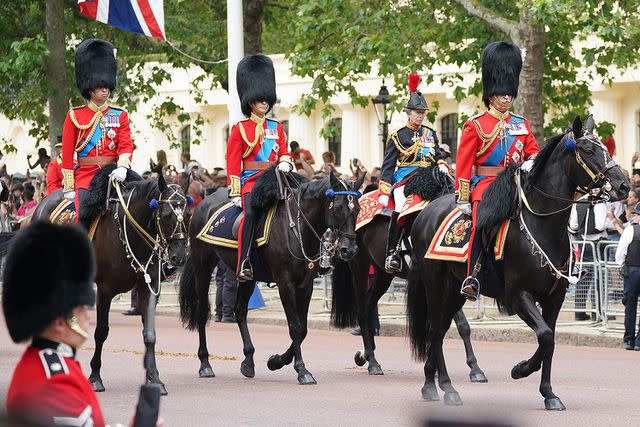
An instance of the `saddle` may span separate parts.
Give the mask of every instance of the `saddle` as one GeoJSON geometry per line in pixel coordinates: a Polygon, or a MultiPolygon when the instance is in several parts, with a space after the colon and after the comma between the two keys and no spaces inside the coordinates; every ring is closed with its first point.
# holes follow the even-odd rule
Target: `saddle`
{"type": "MultiPolygon", "coordinates": [[[[378,199],[379,191],[375,190],[365,194],[359,198],[360,210],[356,222],[356,231],[370,223],[376,216],[381,215],[389,218],[394,209],[394,201],[390,198],[388,207],[384,207],[378,204],[378,199]]],[[[407,197],[398,218],[398,222],[403,225],[409,215],[419,212],[427,206],[431,201],[425,200],[416,194],[410,194],[407,197]]]]}
{"type": "MultiPolygon", "coordinates": [[[[471,216],[465,214],[457,208],[454,208],[445,218],[440,225],[431,242],[425,255],[425,258],[439,260],[453,261],[457,262],[466,263],[469,255],[469,242],[472,230],[472,220],[471,216]]],[[[504,253],[504,247],[510,223],[510,219],[508,218],[503,220],[495,235],[495,240],[493,246],[493,258],[497,261],[503,259],[504,253]]]]}
{"type": "MultiPolygon", "coordinates": [[[[238,249],[238,235],[240,224],[244,214],[241,208],[235,206],[231,201],[222,206],[211,215],[207,222],[197,235],[196,238],[212,245],[238,249]]],[[[255,236],[255,241],[257,248],[268,244],[271,228],[271,224],[276,210],[276,206],[272,206],[266,215],[263,215],[257,225],[255,236]]]]}

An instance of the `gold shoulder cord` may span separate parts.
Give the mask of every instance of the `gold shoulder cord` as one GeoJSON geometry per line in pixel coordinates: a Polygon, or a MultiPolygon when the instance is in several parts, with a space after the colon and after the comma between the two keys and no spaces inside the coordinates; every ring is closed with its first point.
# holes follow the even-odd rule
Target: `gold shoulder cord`
{"type": "Polygon", "coordinates": [[[397,149],[402,157],[403,157],[401,163],[414,162],[417,158],[418,152],[421,147],[421,143],[420,140],[416,141],[413,145],[405,149],[400,142],[398,138],[397,134],[394,134],[391,139],[397,149]],[[409,160],[409,156],[413,156],[413,159],[409,160]]]}
{"type": "Polygon", "coordinates": [[[251,152],[255,146],[260,140],[264,132],[263,125],[262,121],[257,124],[254,139],[254,141],[250,142],[247,137],[246,132],[241,122],[238,123],[239,128],[241,136],[244,141],[248,146],[247,150],[243,153],[242,158],[246,158],[251,152]]]}

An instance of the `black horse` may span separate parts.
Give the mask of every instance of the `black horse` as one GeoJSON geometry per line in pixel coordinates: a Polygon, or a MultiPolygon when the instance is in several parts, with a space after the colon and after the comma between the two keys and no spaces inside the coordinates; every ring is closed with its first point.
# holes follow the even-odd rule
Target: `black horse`
{"type": "MultiPolygon", "coordinates": [[[[358,350],[354,357],[355,364],[362,366],[368,361],[368,372],[372,375],[382,375],[383,371],[375,356],[375,340],[372,326],[376,312],[378,301],[388,290],[394,275],[385,272],[386,241],[389,224],[389,216],[378,215],[368,224],[357,231],[357,243],[360,250],[350,262],[337,262],[333,275],[332,320],[336,327],[354,326],[356,318],[360,327],[364,346],[364,352],[358,350]],[[370,281],[370,265],[373,269],[374,273],[370,281]]],[[[464,343],[467,363],[470,368],[469,378],[473,382],[488,382],[485,374],[478,365],[470,340],[470,326],[463,311],[459,310],[454,317],[457,329],[464,343]]],[[[405,262],[402,271],[397,276],[406,279],[408,275],[408,268],[405,262]]]]}
{"type": "MultiPolygon", "coordinates": [[[[300,185],[295,188],[290,187],[285,200],[279,200],[277,195],[272,199],[277,205],[270,227],[271,235],[267,244],[258,248],[256,252],[266,271],[262,281],[276,282],[287,319],[292,344],[284,353],[271,356],[266,364],[270,370],[277,370],[295,360],[294,366],[300,384],[316,384],[315,379],[306,368],[302,358],[301,345],[307,334],[307,315],[313,289],[313,279],[318,273],[321,240],[334,247],[340,259],[349,260],[357,253],[355,222],[359,209],[356,190],[361,186],[363,178],[353,183],[338,179],[333,174],[321,180],[307,182],[303,177],[297,174],[289,174],[288,178],[282,177],[282,182],[300,185]],[[329,227],[332,231],[331,243],[321,238],[329,227]]],[[[208,293],[212,271],[220,259],[231,268],[235,270],[237,263],[237,249],[211,245],[196,238],[213,213],[229,202],[225,189],[221,189],[200,203],[193,214],[189,229],[191,252],[185,264],[180,282],[180,293],[181,319],[189,330],[198,329],[199,341],[200,377],[215,377],[208,359],[209,354],[206,343],[206,326],[210,316],[208,293]]],[[[254,282],[240,283],[236,300],[235,313],[243,342],[244,359],[241,364],[241,374],[252,378],[255,374],[253,354],[255,350],[250,338],[247,322],[248,301],[254,289],[254,282]]],[[[252,193],[258,197],[268,200],[270,193],[278,193],[277,172],[272,169],[266,171],[259,179],[252,193]]]]}
{"type": "MultiPolygon", "coordinates": [[[[80,220],[87,227],[95,218],[99,218],[92,240],[96,253],[97,269],[96,327],[94,335],[96,347],[90,365],[92,370],[89,379],[95,391],[100,392],[105,390],[100,373],[102,348],[109,331],[109,313],[112,300],[118,294],[128,292],[137,286],[141,305],[145,351],[146,381],[160,386],[162,394],[167,394],[165,386],[160,380],[155,360],[155,327],[153,317],[154,309],[147,310],[151,290],[152,307],[155,308],[155,303],[163,270],[166,266],[180,267],[186,258],[186,224],[187,202],[186,189],[175,184],[167,184],[161,175],[158,180],[144,180],[129,170],[126,182],[110,189],[110,197],[107,201],[109,174],[116,166],[110,165],[101,169],[92,180],[86,205],[83,204],[80,220]]],[[[48,220],[52,211],[62,200],[62,192],[55,192],[45,198],[33,215],[40,220],[48,220]]]]}
{"type": "MultiPolygon", "coordinates": [[[[620,198],[625,197],[629,189],[628,182],[617,165],[610,158],[605,147],[593,134],[594,122],[590,115],[585,124],[577,117],[570,132],[551,138],[537,157],[529,174],[508,167],[485,192],[477,221],[484,235],[483,246],[488,248],[492,233],[508,215],[513,219],[507,235],[503,261],[488,266],[486,255],[484,264],[500,285],[492,287],[489,276],[481,276],[481,292],[487,296],[497,298],[500,306],[510,313],[515,313],[535,332],[538,339],[538,348],[531,358],[515,365],[511,372],[512,379],[523,378],[542,368],[540,388],[547,410],[564,410],[565,406],[553,392],[550,381],[556,320],[564,299],[568,280],[575,281],[569,274],[570,244],[567,232],[568,220],[576,191],[585,191],[597,198],[607,199],[612,189],[620,198]]],[[[416,219],[412,233],[414,255],[418,261],[410,273],[407,306],[410,337],[414,357],[426,361],[424,368],[426,380],[421,392],[425,400],[438,400],[434,377],[437,371],[440,388],[445,392],[444,403],[459,406],[462,402],[448,375],[442,348],[443,339],[454,315],[464,305],[465,299],[460,293],[461,282],[466,274],[466,267],[463,263],[425,259],[426,251],[441,222],[455,207],[454,194],[435,200],[416,219]]]]}

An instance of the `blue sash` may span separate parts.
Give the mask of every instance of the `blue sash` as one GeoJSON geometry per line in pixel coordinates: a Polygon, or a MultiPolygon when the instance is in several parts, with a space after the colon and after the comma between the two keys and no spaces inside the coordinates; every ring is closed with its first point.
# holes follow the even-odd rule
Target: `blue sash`
{"type": "MultiPolygon", "coordinates": [[[[265,137],[261,145],[260,150],[253,161],[264,162],[268,161],[276,142],[276,138],[267,138],[265,137]]],[[[247,170],[242,172],[241,179],[241,185],[244,185],[245,181],[253,176],[259,172],[258,170],[247,170]]],[[[277,128],[278,122],[272,120],[266,119],[267,130],[274,132],[274,134],[277,134],[277,128]]],[[[269,132],[266,133],[269,135],[269,132]]]]}
{"type": "MultiPolygon", "coordinates": [[[[393,176],[393,181],[394,183],[391,189],[393,191],[396,184],[400,182],[408,176],[419,168],[419,166],[405,166],[397,168],[393,176]]],[[[425,146],[418,154],[416,161],[421,160],[429,155],[431,151],[431,147],[425,146]]],[[[422,137],[426,129],[427,132],[426,137],[432,136],[432,131],[427,128],[422,128],[420,136],[422,137]]]]}
{"type": "MultiPolygon", "coordinates": [[[[509,151],[518,135],[510,135],[507,129],[505,133],[505,138],[504,142],[500,141],[495,146],[487,158],[482,164],[482,166],[499,166],[509,151]]],[[[510,124],[520,124],[524,122],[524,119],[511,115],[507,123],[510,124]]],[[[487,176],[472,176],[472,186],[475,186],[478,182],[487,176]]]]}
{"type": "Polygon", "coordinates": [[[99,123],[94,126],[96,126],[95,130],[91,137],[89,141],[81,151],[77,153],[77,157],[86,157],[89,153],[97,144],[101,140],[103,133],[99,123]]]}

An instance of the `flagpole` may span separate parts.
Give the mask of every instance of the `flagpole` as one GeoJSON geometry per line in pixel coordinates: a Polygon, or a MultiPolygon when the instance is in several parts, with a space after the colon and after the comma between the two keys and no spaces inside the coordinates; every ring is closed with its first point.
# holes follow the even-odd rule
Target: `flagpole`
{"type": "Polygon", "coordinates": [[[230,127],[243,118],[242,114],[236,84],[236,75],[237,65],[244,55],[243,13],[243,0],[227,0],[227,29],[228,61],[228,91],[229,97],[228,102],[229,124],[230,127]]]}

